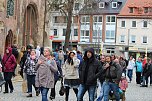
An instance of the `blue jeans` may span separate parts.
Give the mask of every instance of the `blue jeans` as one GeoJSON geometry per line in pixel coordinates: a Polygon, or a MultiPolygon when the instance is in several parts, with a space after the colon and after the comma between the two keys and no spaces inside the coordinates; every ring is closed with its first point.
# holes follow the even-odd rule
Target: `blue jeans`
{"type": "Polygon", "coordinates": [[[40,87],[40,89],[42,97],[42,101],[48,101],[47,96],[49,89],[49,88],[40,87]]]}
{"type": "Polygon", "coordinates": [[[103,84],[104,86],[103,85],[104,97],[104,101],[109,101],[109,94],[110,90],[112,90],[115,96],[116,101],[120,101],[119,88],[119,86],[117,84],[110,82],[105,81],[103,84]]]}
{"type": "Polygon", "coordinates": [[[101,88],[100,90],[100,94],[96,101],[102,101],[104,95],[103,94],[104,91],[103,90],[104,84],[100,84],[101,88]]]}
{"type": "Polygon", "coordinates": [[[81,84],[80,84],[78,93],[77,97],[77,101],[83,101],[83,97],[86,91],[88,90],[89,96],[89,101],[94,101],[94,96],[96,88],[96,84],[95,86],[89,86],[81,84]]]}
{"type": "Polygon", "coordinates": [[[131,83],[132,79],[133,71],[132,69],[128,69],[128,71],[127,75],[131,83]]]}

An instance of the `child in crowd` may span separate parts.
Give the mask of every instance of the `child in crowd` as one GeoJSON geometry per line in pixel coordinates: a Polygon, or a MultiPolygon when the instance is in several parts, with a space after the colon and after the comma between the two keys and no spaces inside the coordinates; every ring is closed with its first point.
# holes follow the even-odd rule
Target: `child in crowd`
{"type": "Polygon", "coordinates": [[[126,78],[124,73],[122,73],[122,76],[119,84],[120,90],[122,90],[121,98],[122,96],[122,101],[125,101],[125,94],[126,90],[128,87],[128,82],[126,78]]]}

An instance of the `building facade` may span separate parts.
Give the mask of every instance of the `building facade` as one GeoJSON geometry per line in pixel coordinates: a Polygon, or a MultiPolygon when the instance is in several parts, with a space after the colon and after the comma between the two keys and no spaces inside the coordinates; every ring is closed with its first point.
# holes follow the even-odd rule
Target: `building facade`
{"type": "MultiPolygon", "coordinates": [[[[52,40],[52,46],[53,50],[58,49],[63,49],[65,41],[66,30],[67,26],[67,17],[63,12],[62,14],[61,10],[54,10],[50,12],[50,24],[49,22],[50,26],[49,33],[50,37],[54,38],[50,40],[52,40]]],[[[72,22],[71,30],[70,39],[69,49],[73,48],[73,47],[77,48],[78,40],[78,13],[83,6],[84,4],[84,0],[80,0],[78,1],[74,1],[73,13],[72,22]]],[[[65,11],[67,14],[66,10],[65,11]]]]}
{"type": "Polygon", "coordinates": [[[22,46],[26,46],[28,44],[33,44],[34,46],[38,45],[42,46],[42,41],[43,41],[41,37],[43,37],[43,33],[44,17],[44,1],[40,0],[1,0],[0,3],[0,38],[1,36],[2,40],[0,40],[0,45],[2,48],[0,49],[0,53],[3,54],[5,49],[5,47],[11,46],[12,44],[16,44],[20,47],[19,48],[22,46]]]}
{"type": "Polygon", "coordinates": [[[117,17],[117,16],[124,5],[126,1],[127,0],[112,0],[108,1],[106,0],[102,0],[98,1],[92,0],[93,1],[88,1],[86,5],[79,13],[79,35],[79,46],[83,49],[87,48],[88,46],[93,47],[96,51],[96,53],[100,54],[102,51],[102,54],[107,54],[105,53],[112,54],[116,53],[116,48],[115,46],[116,40],[117,17]]]}
{"type": "MultiPolygon", "coordinates": [[[[124,53],[129,51],[129,55],[135,56],[134,57],[134,58],[138,58],[138,56],[145,56],[152,57],[151,55],[152,49],[152,43],[151,39],[152,35],[152,14],[152,7],[151,0],[141,0],[143,1],[135,0],[127,0],[126,5],[125,5],[120,13],[117,18],[117,34],[116,43],[119,47],[120,53],[121,54],[123,55],[124,53]],[[129,50],[128,48],[129,46],[129,50]]],[[[124,56],[127,57],[127,54],[124,56]]]]}

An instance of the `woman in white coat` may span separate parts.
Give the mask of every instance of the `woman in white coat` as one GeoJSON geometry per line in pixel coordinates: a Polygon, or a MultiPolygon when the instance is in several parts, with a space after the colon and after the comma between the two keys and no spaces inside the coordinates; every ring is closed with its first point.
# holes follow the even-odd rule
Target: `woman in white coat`
{"type": "Polygon", "coordinates": [[[65,101],[68,101],[69,92],[70,88],[74,88],[73,89],[77,97],[79,82],[79,78],[78,67],[80,63],[80,62],[79,58],[78,60],[75,53],[74,52],[70,52],[66,61],[65,60],[65,64],[63,66],[64,83],[65,89],[65,101]]]}

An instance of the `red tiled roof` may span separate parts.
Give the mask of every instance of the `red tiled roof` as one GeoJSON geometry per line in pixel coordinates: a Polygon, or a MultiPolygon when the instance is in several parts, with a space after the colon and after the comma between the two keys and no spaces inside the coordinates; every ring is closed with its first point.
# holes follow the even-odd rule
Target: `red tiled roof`
{"type": "Polygon", "coordinates": [[[127,0],[126,3],[118,15],[119,16],[148,16],[146,15],[151,16],[152,16],[152,11],[150,11],[150,12],[145,14],[144,12],[144,8],[147,7],[152,9],[152,0],[127,0]],[[130,11],[130,8],[133,8],[134,9],[133,13],[128,12],[130,11]]]}

